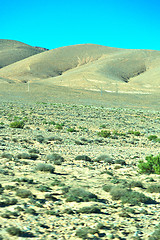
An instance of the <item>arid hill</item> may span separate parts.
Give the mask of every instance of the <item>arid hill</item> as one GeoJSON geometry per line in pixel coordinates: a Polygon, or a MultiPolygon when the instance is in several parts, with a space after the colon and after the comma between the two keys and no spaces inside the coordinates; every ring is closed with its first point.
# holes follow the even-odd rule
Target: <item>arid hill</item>
{"type": "Polygon", "coordinates": [[[104,46],[92,44],[83,44],[81,45],[76,45],[58,48],[40,53],[22,60],[0,69],[0,77],[2,78],[11,80],[17,82],[37,82],[40,84],[45,84],[69,87],[76,89],[82,89],[95,91],[99,91],[102,89],[107,92],[119,92],[142,93],[152,93],[160,91],[160,82],[159,78],[160,74],[160,51],[144,50],[132,50],[112,48],[104,46]]]}
{"type": "Polygon", "coordinates": [[[10,40],[0,39],[0,68],[2,68],[8,65],[26,58],[44,51],[44,49],[33,47],[26,44],[18,41],[10,40]]]}

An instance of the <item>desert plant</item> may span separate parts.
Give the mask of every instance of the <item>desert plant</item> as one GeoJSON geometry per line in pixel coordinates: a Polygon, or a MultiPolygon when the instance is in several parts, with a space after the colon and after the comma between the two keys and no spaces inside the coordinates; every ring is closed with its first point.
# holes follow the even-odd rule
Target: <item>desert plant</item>
{"type": "Polygon", "coordinates": [[[98,136],[106,138],[111,136],[111,132],[107,130],[102,130],[96,134],[98,135],[98,136]]]}
{"type": "Polygon", "coordinates": [[[55,129],[62,130],[63,128],[63,124],[56,124],[55,127],[55,129]]]}
{"type": "Polygon", "coordinates": [[[148,139],[151,141],[156,141],[158,137],[155,135],[151,135],[147,137],[149,138],[148,139]]]}
{"type": "Polygon", "coordinates": [[[146,196],[142,193],[137,192],[130,190],[132,189],[123,188],[118,186],[114,186],[116,187],[111,188],[110,194],[111,194],[113,200],[121,200],[123,204],[124,203],[129,203],[133,205],[139,205],[141,203],[147,203],[145,204],[155,203],[155,201],[149,197],[146,196]]]}
{"type": "Polygon", "coordinates": [[[32,192],[26,189],[19,189],[16,191],[16,195],[22,198],[27,198],[32,196],[32,192]]]}
{"type": "Polygon", "coordinates": [[[99,232],[98,229],[93,229],[89,227],[85,227],[81,228],[77,229],[77,230],[75,235],[80,238],[84,239],[88,239],[88,234],[94,234],[99,232]]]}
{"type": "Polygon", "coordinates": [[[33,215],[38,215],[36,212],[36,210],[32,208],[27,208],[25,211],[25,213],[33,215]]]}
{"type": "Polygon", "coordinates": [[[103,185],[103,190],[107,192],[110,192],[111,188],[114,187],[114,184],[109,184],[111,183],[103,185]]]}
{"type": "Polygon", "coordinates": [[[101,208],[97,206],[93,205],[89,206],[83,207],[76,211],[79,213],[91,214],[92,213],[101,213],[101,208]]]}
{"type": "Polygon", "coordinates": [[[39,185],[36,189],[42,192],[46,192],[51,191],[51,188],[49,186],[43,185],[39,185]]]}
{"type": "Polygon", "coordinates": [[[74,128],[68,128],[67,131],[70,132],[76,132],[76,129],[74,128]]]}
{"type": "Polygon", "coordinates": [[[144,188],[144,187],[141,181],[131,181],[129,184],[129,185],[132,189],[132,186],[134,188],[135,187],[144,188]]]}
{"type": "Polygon", "coordinates": [[[23,121],[15,121],[11,123],[10,122],[10,127],[13,128],[21,128],[21,130],[24,126],[25,125],[23,121]]]}
{"type": "Polygon", "coordinates": [[[17,204],[18,200],[17,202],[17,199],[13,198],[9,198],[5,197],[1,199],[0,200],[0,207],[4,207],[17,204]]]}
{"type": "Polygon", "coordinates": [[[36,170],[41,171],[47,172],[54,173],[55,169],[55,167],[53,165],[44,163],[40,163],[36,166],[36,170]]]}
{"type": "Polygon", "coordinates": [[[146,190],[151,193],[160,193],[160,184],[150,184],[152,185],[148,186],[146,190]]]}
{"type": "Polygon", "coordinates": [[[60,165],[64,162],[64,158],[58,154],[54,153],[47,155],[47,160],[51,161],[49,162],[54,162],[55,165],[60,165]]]}
{"type": "Polygon", "coordinates": [[[40,143],[44,142],[45,139],[43,135],[37,135],[36,138],[36,140],[40,143]]]}
{"type": "Polygon", "coordinates": [[[150,174],[151,173],[160,174],[160,154],[156,156],[150,155],[151,156],[146,156],[146,160],[145,162],[141,160],[138,165],[139,171],[141,173],[146,173],[150,174]]]}
{"type": "Polygon", "coordinates": [[[76,202],[83,202],[96,201],[97,199],[97,195],[90,193],[92,192],[87,191],[82,188],[73,188],[68,191],[70,192],[67,192],[66,197],[66,201],[69,202],[75,201],[76,202]]]}
{"type": "Polygon", "coordinates": [[[4,153],[6,152],[2,153],[1,157],[4,158],[8,158],[6,159],[12,160],[14,156],[12,154],[8,153],[4,153]]]}
{"type": "Polygon", "coordinates": [[[106,125],[105,124],[101,124],[100,127],[101,128],[106,128],[106,125]]]}
{"type": "Polygon", "coordinates": [[[138,131],[129,130],[128,133],[131,134],[135,135],[136,136],[140,136],[140,132],[138,131]]]}
{"type": "Polygon", "coordinates": [[[33,149],[29,149],[28,152],[34,154],[39,154],[39,150],[35,148],[31,148],[33,149]]]}
{"type": "Polygon", "coordinates": [[[82,160],[91,162],[92,161],[91,158],[85,155],[79,155],[74,159],[77,160],[82,160]]]}
{"type": "Polygon", "coordinates": [[[6,230],[10,235],[15,236],[21,236],[22,232],[19,228],[12,226],[6,229],[6,230]]]}

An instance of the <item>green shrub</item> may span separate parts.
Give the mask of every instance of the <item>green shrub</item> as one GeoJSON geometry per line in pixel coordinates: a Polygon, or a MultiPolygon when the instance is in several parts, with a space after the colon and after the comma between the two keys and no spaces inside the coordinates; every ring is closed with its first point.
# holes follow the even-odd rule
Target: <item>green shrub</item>
{"type": "Polygon", "coordinates": [[[104,124],[100,125],[100,128],[106,128],[106,126],[107,125],[104,124]]]}
{"type": "Polygon", "coordinates": [[[131,181],[129,184],[131,188],[134,187],[144,188],[144,187],[141,181],[131,181]]]}
{"type": "Polygon", "coordinates": [[[74,159],[77,160],[82,160],[91,162],[92,161],[91,158],[85,155],[79,155],[74,159]]]}
{"type": "Polygon", "coordinates": [[[84,239],[89,239],[88,236],[88,234],[94,234],[99,232],[98,229],[93,229],[89,227],[85,227],[77,229],[76,234],[77,237],[84,239]]]}
{"type": "Polygon", "coordinates": [[[44,142],[45,139],[43,135],[37,135],[36,138],[36,140],[40,143],[44,142]]]}
{"type": "Polygon", "coordinates": [[[90,206],[83,207],[76,211],[79,213],[91,214],[92,213],[99,213],[97,214],[101,213],[101,208],[97,206],[94,205],[90,206]]]}
{"type": "Polygon", "coordinates": [[[28,152],[34,154],[39,154],[39,150],[35,148],[32,148],[31,150],[30,148],[28,152]]]}
{"type": "Polygon", "coordinates": [[[151,193],[160,193],[160,184],[150,184],[152,185],[148,186],[146,190],[151,193]]]}
{"type": "Polygon", "coordinates": [[[57,179],[55,179],[51,184],[51,186],[61,186],[59,187],[66,186],[64,185],[66,184],[61,181],[57,179]]]}
{"type": "Polygon", "coordinates": [[[124,203],[128,203],[134,205],[139,205],[141,203],[147,203],[145,204],[155,203],[155,201],[149,197],[146,196],[142,193],[137,192],[130,190],[132,189],[123,188],[118,186],[114,186],[116,187],[111,188],[110,194],[111,194],[113,200],[121,200],[123,204],[124,203]]]}
{"type": "Polygon", "coordinates": [[[40,163],[36,166],[36,170],[41,171],[47,172],[54,173],[55,169],[56,168],[52,165],[44,163],[40,163]]]}
{"type": "Polygon", "coordinates": [[[117,186],[113,187],[112,186],[110,193],[112,197],[113,200],[120,200],[123,195],[127,192],[127,189],[117,186]]]}
{"type": "Polygon", "coordinates": [[[63,129],[63,125],[61,124],[56,124],[55,127],[55,129],[62,130],[63,129]]]}
{"type": "Polygon", "coordinates": [[[151,141],[156,141],[157,138],[159,138],[155,135],[151,135],[147,138],[151,141]]]}
{"type": "Polygon", "coordinates": [[[60,216],[58,210],[47,210],[46,213],[48,215],[58,216],[59,217],[60,216]]]}
{"type": "Polygon", "coordinates": [[[10,235],[15,236],[21,236],[22,235],[22,231],[18,228],[13,226],[6,229],[6,230],[10,235]]]}
{"type": "Polygon", "coordinates": [[[25,211],[25,213],[33,215],[37,215],[36,210],[32,208],[27,208],[25,211]]]}
{"type": "Polygon", "coordinates": [[[21,177],[16,179],[13,181],[18,182],[25,182],[29,184],[35,184],[34,180],[33,179],[29,179],[26,177],[21,177]]]}
{"type": "Polygon", "coordinates": [[[72,128],[68,128],[67,131],[70,132],[76,132],[76,129],[72,128]]]}
{"type": "Polygon", "coordinates": [[[9,210],[6,211],[0,215],[2,216],[0,217],[7,218],[11,218],[13,215],[13,217],[17,217],[21,214],[16,211],[7,211],[9,210]]]}
{"type": "Polygon", "coordinates": [[[66,197],[66,201],[69,202],[84,202],[95,201],[97,200],[97,196],[96,195],[91,193],[92,192],[87,191],[82,188],[72,188],[74,189],[70,189],[68,193],[67,191],[66,197]]]}
{"type": "Polygon", "coordinates": [[[141,160],[138,165],[139,171],[141,173],[148,173],[148,174],[152,173],[156,174],[160,174],[160,154],[156,156],[150,155],[151,156],[146,156],[146,160],[145,162],[141,160]]]}
{"type": "Polygon", "coordinates": [[[1,199],[0,200],[0,207],[4,207],[17,204],[18,200],[17,202],[17,199],[13,198],[9,198],[5,197],[1,199]]]}
{"type": "Polygon", "coordinates": [[[142,193],[137,192],[133,191],[127,191],[121,198],[122,203],[129,203],[133,205],[140,205],[138,204],[142,203],[148,204],[155,203],[155,201],[149,197],[146,196],[142,193]]]}
{"type": "Polygon", "coordinates": [[[103,190],[107,192],[110,192],[111,188],[114,187],[114,184],[107,184],[103,185],[103,190]]]}
{"type": "Polygon", "coordinates": [[[39,155],[35,154],[30,153],[32,154],[24,153],[19,153],[17,156],[18,159],[28,159],[35,160],[39,157],[37,156],[39,155]]]}
{"type": "Polygon", "coordinates": [[[32,196],[32,192],[26,189],[19,189],[16,191],[16,195],[22,198],[27,198],[31,196],[32,196]]]}
{"type": "Polygon", "coordinates": [[[10,127],[13,128],[23,128],[25,124],[24,123],[23,121],[15,121],[11,123],[10,122],[10,127]]]}
{"type": "Polygon", "coordinates": [[[102,130],[96,134],[98,135],[98,136],[106,138],[111,136],[111,132],[107,130],[102,130]]]}
{"type": "Polygon", "coordinates": [[[47,192],[52,190],[49,186],[43,185],[41,185],[36,188],[36,189],[42,192],[47,192]]]}
{"type": "Polygon", "coordinates": [[[135,131],[134,134],[136,136],[140,136],[140,132],[139,131],[135,131]]]}
{"type": "Polygon", "coordinates": [[[155,135],[151,135],[147,138],[151,141],[158,142],[160,143],[160,138],[159,138],[155,135]]]}
{"type": "Polygon", "coordinates": [[[136,136],[140,136],[140,132],[138,131],[129,130],[128,133],[131,134],[135,135],[136,136]]]}
{"type": "Polygon", "coordinates": [[[14,156],[12,154],[8,153],[4,153],[6,152],[2,153],[1,157],[4,158],[8,158],[6,159],[12,160],[14,156]]]}
{"type": "Polygon", "coordinates": [[[54,153],[47,155],[47,160],[51,161],[49,162],[54,162],[55,165],[60,165],[64,162],[64,158],[58,154],[54,153]]]}

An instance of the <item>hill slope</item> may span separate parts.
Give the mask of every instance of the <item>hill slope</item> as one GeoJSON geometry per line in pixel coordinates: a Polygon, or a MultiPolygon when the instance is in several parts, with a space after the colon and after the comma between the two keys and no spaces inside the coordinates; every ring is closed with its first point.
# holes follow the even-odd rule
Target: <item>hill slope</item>
{"type": "Polygon", "coordinates": [[[98,91],[102,89],[105,91],[145,92],[154,92],[160,90],[160,82],[159,78],[160,74],[160,51],[118,49],[92,44],[83,44],[81,45],[77,45],[59,48],[44,52],[30,57],[0,69],[0,77],[23,82],[32,81],[44,84],[50,84],[60,86],[65,86],[78,89],[94,90],[98,91]]]}
{"type": "Polygon", "coordinates": [[[0,39],[0,68],[2,68],[8,65],[21,60],[23,59],[39,53],[42,52],[43,52],[43,50],[35,47],[32,47],[28,45],[18,41],[10,40],[0,39]]]}

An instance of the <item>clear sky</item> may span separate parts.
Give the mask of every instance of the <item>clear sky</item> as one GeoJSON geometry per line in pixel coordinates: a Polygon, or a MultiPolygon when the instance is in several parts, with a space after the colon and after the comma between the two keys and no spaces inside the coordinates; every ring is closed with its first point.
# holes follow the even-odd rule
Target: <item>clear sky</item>
{"type": "Polygon", "coordinates": [[[43,47],[51,49],[59,47],[77,44],[90,43],[103,45],[113,47],[135,49],[147,49],[160,50],[160,0],[74,0],[0,0],[0,39],[8,39],[21,41],[30,45],[43,47]]]}

